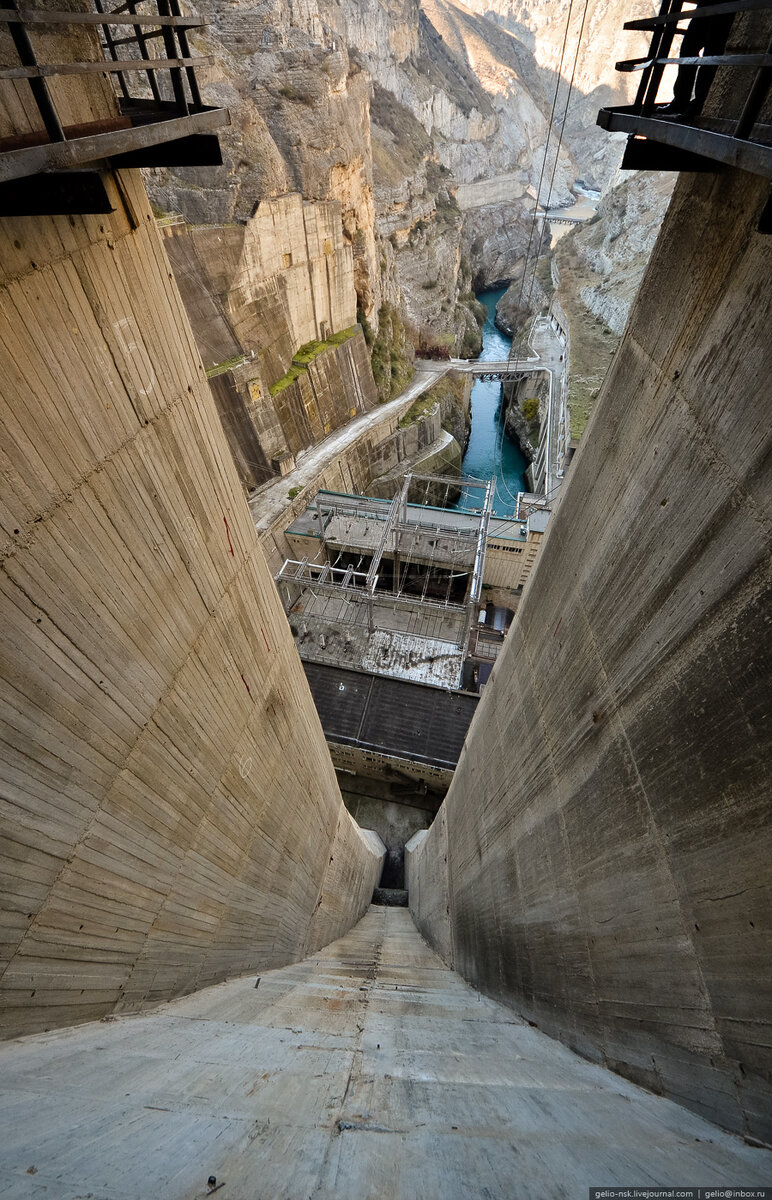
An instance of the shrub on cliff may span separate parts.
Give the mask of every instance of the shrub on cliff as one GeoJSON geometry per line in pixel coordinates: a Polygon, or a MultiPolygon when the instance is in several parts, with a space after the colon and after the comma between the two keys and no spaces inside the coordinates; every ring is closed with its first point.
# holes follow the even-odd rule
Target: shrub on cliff
{"type": "Polygon", "coordinates": [[[278,88],[278,94],[283,98],[290,101],[301,103],[309,107],[314,107],[314,98],[308,93],[302,91],[290,85],[284,85],[278,88]]]}
{"type": "Polygon", "coordinates": [[[528,397],[523,400],[521,408],[524,417],[529,423],[538,419],[539,413],[539,400],[535,397],[528,397]]]}
{"type": "Polygon", "coordinates": [[[367,346],[372,349],[375,339],[375,334],[370,323],[365,315],[361,305],[357,305],[357,323],[361,326],[367,346]]]}
{"type": "Polygon", "coordinates": [[[412,375],[412,348],[408,341],[400,315],[388,304],[383,304],[379,312],[379,329],[372,346],[371,359],[373,375],[378,393],[379,401],[383,403],[395,397],[406,385],[412,375]]]}

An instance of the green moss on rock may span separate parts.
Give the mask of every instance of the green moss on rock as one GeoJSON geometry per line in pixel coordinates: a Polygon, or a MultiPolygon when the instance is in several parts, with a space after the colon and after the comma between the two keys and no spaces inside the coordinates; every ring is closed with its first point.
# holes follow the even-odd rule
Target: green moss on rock
{"type": "Polygon", "coordinates": [[[333,347],[341,345],[357,334],[358,328],[356,325],[332,335],[324,341],[314,340],[302,346],[293,357],[292,364],[288,372],[273,384],[270,389],[271,396],[275,396],[295,381],[303,372],[307,371],[308,365],[320,355],[333,347]]]}

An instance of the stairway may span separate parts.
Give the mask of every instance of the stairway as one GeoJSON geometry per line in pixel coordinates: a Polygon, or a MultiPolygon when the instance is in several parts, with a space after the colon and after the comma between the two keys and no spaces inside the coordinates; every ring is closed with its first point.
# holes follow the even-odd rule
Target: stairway
{"type": "Polygon", "coordinates": [[[464,983],[425,945],[404,908],[372,907],[350,934],[298,965],[223,983],[139,1016],[118,1018],[12,1042],[0,1047],[6,1129],[0,1155],[3,1200],[71,1200],[89,1195],[100,1200],[191,1200],[215,1193],[222,1200],[424,1200],[548,1200],[559,1197],[586,1199],[590,1185],[750,1186],[772,1179],[772,1154],[748,1146],[692,1114],[581,1058],[464,983]]]}

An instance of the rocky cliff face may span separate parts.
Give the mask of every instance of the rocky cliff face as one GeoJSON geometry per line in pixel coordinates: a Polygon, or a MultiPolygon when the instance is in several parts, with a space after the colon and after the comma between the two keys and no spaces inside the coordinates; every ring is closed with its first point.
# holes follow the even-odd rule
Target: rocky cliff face
{"type": "MultiPolygon", "coordinates": [[[[592,187],[602,190],[618,166],[625,135],[604,134],[595,124],[598,109],[604,106],[629,103],[637,85],[637,76],[615,72],[615,61],[643,55],[648,44],[648,35],[623,30],[623,22],[634,18],[652,15],[656,6],[648,0],[589,0],[585,16],[582,5],[570,6],[568,0],[485,0],[466,0],[466,7],[514,35],[531,54],[543,89],[552,97],[555,90],[556,73],[559,69],[563,79],[559,90],[556,110],[558,125],[562,124],[568,80],[574,75],[571,99],[567,112],[564,137],[579,168],[579,177],[592,187]]],[[[554,196],[552,204],[561,202],[554,196]]]]}
{"type": "Polygon", "coordinates": [[[390,292],[392,306],[401,310],[411,342],[421,351],[437,346],[470,354],[480,352],[479,315],[470,304],[471,272],[462,255],[462,215],[450,184],[450,170],[437,160],[435,144],[411,112],[376,83],[371,110],[374,175],[374,195],[384,281],[390,292]]]}
{"type": "MultiPolygon", "coordinates": [[[[222,140],[228,169],[216,178],[193,169],[154,173],[153,197],[163,209],[181,211],[191,223],[216,224],[249,220],[259,200],[298,190],[306,199],[338,201],[345,235],[354,255],[355,283],[360,312],[377,332],[383,303],[398,307],[418,336],[471,352],[477,333],[465,300],[473,274],[478,285],[508,277],[522,251],[522,218],[546,136],[549,105],[533,55],[518,38],[452,0],[339,0],[263,0],[235,0],[226,9],[221,0],[200,0],[209,27],[195,48],[215,55],[215,65],[203,79],[208,100],[229,107],[233,124],[222,140]],[[488,196],[473,185],[494,180],[488,196]],[[462,205],[455,198],[458,187],[466,188],[462,205]]],[[[556,173],[556,193],[565,200],[577,166],[566,146],[556,173]]]]}
{"type": "Polygon", "coordinates": [[[556,301],[565,315],[571,338],[569,360],[569,399],[572,438],[581,436],[619,341],[667,209],[675,178],[669,174],[619,171],[602,198],[594,219],[569,231],[551,251],[545,244],[532,278],[530,269],[522,298],[519,279],[513,283],[497,305],[497,323],[509,333],[525,328],[532,315],[556,301]]]}
{"type": "MultiPolygon", "coordinates": [[[[571,18],[563,56],[567,1],[538,0],[527,9],[509,0],[289,0],[203,0],[199,2],[209,26],[195,48],[214,55],[215,63],[203,80],[206,99],[229,107],[233,124],[222,140],[228,169],[217,173],[181,169],[153,174],[154,200],[165,210],[180,210],[193,225],[224,225],[249,223],[264,201],[295,191],[307,201],[338,204],[344,245],[351,258],[351,293],[371,351],[379,399],[392,398],[409,378],[413,350],[471,355],[480,349],[480,322],[472,291],[514,278],[522,270],[548,132],[558,67],[570,76],[581,23],[579,9],[571,18]]],[[[613,73],[613,60],[638,49],[634,35],[622,35],[620,0],[592,0],[587,12],[571,104],[557,161],[552,140],[541,198],[555,204],[568,203],[577,177],[601,187],[616,167],[620,146],[594,128],[599,105],[627,98],[625,78],[613,73]]],[[[617,299],[599,283],[585,303],[608,320],[617,299]]],[[[568,87],[564,79],[555,112],[559,124],[568,87]]],[[[651,0],[639,0],[636,11],[648,12],[651,0]]]]}
{"type": "Polygon", "coordinates": [[[520,377],[514,384],[504,384],[505,424],[505,431],[512,440],[518,443],[528,462],[533,462],[536,456],[542,422],[546,419],[549,390],[549,378],[545,373],[529,374],[520,377]]]}
{"type": "MultiPolygon", "coordinates": [[[[423,0],[413,39],[401,39],[410,52],[388,62],[376,49],[361,52],[376,83],[372,112],[376,222],[380,233],[397,249],[394,271],[410,322],[419,321],[419,333],[427,340],[427,330],[465,355],[476,352],[477,331],[464,296],[472,283],[477,289],[512,277],[527,241],[527,216],[546,138],[549,107],[532,55],[515,37],[452,0],[423,0]],[[417,150],[423,162],[414,161],[417,150]]],[[[555,190],[562,201],[569,198],[568,184],[576,177],[577,167],[566,146],[556,167],[555,190]]]]}
{"type": "Polygon", "coordinates": [[[182,169],[154,173],[150,187],[156,202],[164,208],[181,211],[192,224],[216,224],[247,221],[261,200],[296,191],[306,199],[339,202],[344,235],[354,254],[356,290],[365,314],[378,309],[380,298],[378,258],[375,243],[369,115],[370,78],[349,56],[348,47],[332,19],[336,6],[293,0],[202,0],[197,6],[210,25],[196,40],[195,50],[214,55],[214,66],[201,74],[206,100],[229,108],[232,126],[221,135],[226,169],[217,172],[182,169]]]}
{"type": "MultiPolygon", "coordinates": [[[[555,256],[558,266],[570,246],[587,269],[587,279],[579,286],[578,297],[590,313],[603,322],[618,336],[622,335],[632,305],[667,209],[675,180],[673,173],[620,172],[602,199],[595,219],[585,227],[578,228],[570,234],[571,240],[561,251],[561,242],[556,248],[555,256]]],[[[557,291],[561,299],[565,290],[560,284],[557,291]]]]}
{"type": "Polygon", "coordinates": [[[667,209],[675,178],[670,174],[621,172],[602,199],[595,218],[585,226],[575,228],[556,245],[550,267],[550,277],[556,285],[557,298],[567,316],[571,332],[571,346],[569,364],[569,401],[572,437],[577,437],[583,431],[622,333],[667,209]]]}

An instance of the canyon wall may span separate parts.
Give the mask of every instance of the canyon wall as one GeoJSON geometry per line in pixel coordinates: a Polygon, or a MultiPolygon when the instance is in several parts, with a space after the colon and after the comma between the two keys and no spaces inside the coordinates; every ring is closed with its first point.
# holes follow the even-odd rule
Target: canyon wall
{"type": "Polygon", "coordinates": [[[665,215],[676,178],[671,172],[620,172],[602,197],[595,217],[585,225],[573,229],[556,244],[550,259],[550,279],[544,271],[545,286],[561,305],[571,330],[571,352],[569,360],[569,403],[572,437],[577,438],[582,434],[616,350],[665,215]]]}
{"type": "Polygon", "coordinates": [[[221,226],[171,226],[166,232],[166,246],[205,366],[210,368],[241,353],[259,349],[261,382],[269,388],[288,370],[296,348],[356,324],[353,251],[344,238],[339,203],[305,202],[300,194],[294,193],[256,204],[254,215],[244,223],[221,226]]]}
{"type": "MultiPolygon", "coordinates": [[[[229,107],[233,125],[222,137],[227,169],[212,184],[200,170],[181,168],[152,173],[152,197],[165,210],[180,210],[192,225],[249,222],[257,203],[296,190],[307,200],[339,203],[344,237],[352,252],[359,315],[377,335],[384,309],[399,311],[413,344],[431,340],[469,354],[479,349],[479,331],[469,299],[473,288],[512,276],[529,237],[527,219],[547,137],[552,82],[523,38],[452,0],[365,0],[317,0],[304,4],[279,0],[269,5],[247,0],[225,7],[216,0],[201,0],[208,31],[197,34],[196,49],[215,54],[215,65],[202,73],[207,100],[229,107]],[[456,189],[466,188],[464,209],[456,201],[456,189]],[[492,184],[485,200],[477,184],[492,184]]],[[[560,202],[570,200],[569,186],[581,170],[566,139],[554,171],[554,196],[560,202]]]]}
{"type": "Polygon", "coordinates": [[[344,240],[339,203],[304,202],[299,193],[261,202],[246,224],[192,227],[182,223],[165,228],[165,244],[207,372],[220,416],[243,484],[251,491],[289,467],[294,456],[377,403],[377,395],[362,330],[357,326],[353,250],[344,240]]]}
{"type": "Polygon", "coordinates": [[[465,0],[465,8],[485,17],[518,40],[531,55],[541,86],[550,96],[554,94],[557,72],[562,78],[556,103],[557,127],[564,128],[564,136],[584,182],[600,190],[613,175],[621,156],[626,136],[605,134],[595,125],[599,107],[631,103],[637,87],[637,76],[615,72],[615,63],[619,60],[645,56],[649,41],[648,33],[625,31],[622,26],[627,20],[654,15],[657,7],[648,0],[589,0],[588,6],[572,5],[569,0],[465,0]],[[573,78],[570,102],[566,108],[568,83],[573,78]]]}
{"type": "Polygon", "coordinates": [[[291,962],[342,932],[362,915],[379,875],[383,848],[359,832],[345,811],[316,711],[249,514],[186,316],[138,172],[105,176],[114,211],[106,216],[3,219],[0,344],[2,459],[0,618],[2,625],[2,911],[0,915],[0,989],[4,1034],[18,1034],[83,1021],[183,993],[233,974],[291,962]]]}
{"type": "Polygon", "coordinates": [[[769,405],[772,244],[756,228],[769,191],[765,180],[729,170],[719,174],[682,176],[588,431],[575,457],[530,583],[477,710],[444,807],[447,833],[436,823],[415,853],[413,908],[419,927],[447,954],[444,908],[449,907],[453,963],[469,980],[584,1054],[742,1134],[772,1142],[772,1060],[769,1037],[772,1008],[772,830],[769,801],[769,614],[772,530],[769,405]],[[446,882],[428,868],[448,855],[446,882]]]}
{"type": "Polygon", "coordinates": [[[524,326],[531,316],[550,307],[562,310],[571,338],[568,381],[572,439],[578,439],[584,430],[621,337],[669,203],[675,180],[673,172],[619,171],[602,196],[594,217],[570,229],[550,248],[548,236],[544,240],[538,262],[531,262],[524,292],[519,278],[509,287],[497,306],[497,324],[508,332],[524,326]]]}
{"type": "MultiPolygon", "coordinates": [[[[214,54],[214,66],[202,72],[206,99],[229,107],[232,127],[222,137],[226,167],[214,182],[200,170],[181,168],[151,173],[152,198],[165,210],[180,210],[192,226],[249,224],[266,202],[296,191],[306,200],[339,206],[343,241],[351,256],[357,315],[371,351],[378,399],[392,400],[411,378],[413,354],[443,350],[469,358],[479,353],[481,320],[473,292],[519,278],[526,257],[536,190],[543,204],[571,203],[573,183],[580,177],[598,188],[606,185],[617,167],[625,140],[600,133],[594,123],[599,104],[627,101],[635,80],[613,72],[613,60],[643,51],[645,35],[622,32],[623,17],[648,12],[651,4],[642,0],[631,14],[617,11],[612,0],[594,0],[586,16],[540,2],[528,10],[510,0],[462,5],[458,0],[274,0],[269,4],[256,0],[200,0],[208,28],[196,38],[196,49],[214,54]],[[552,109],[563,138],[549,134],[552,109]],[[573,56],[581,31],[581,47],[574,74],[573,56]],[[568,79],[575,74],[567,118],[568,79]]],[[[255,408],[249,393],[226,380],[217,385],[220,410],[232,409],[226,422],[246,487],[258,487],[281,459],[282,449],[264,447],[250,430],[255,408]]],[[[607,288],[606,305],[615,303],[614,290],[607,288]]],[[[302,255],[302,238],[289,253],[302,255]]]]}

